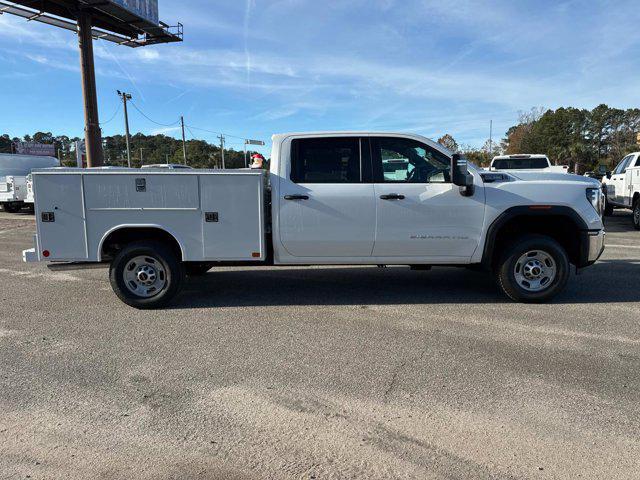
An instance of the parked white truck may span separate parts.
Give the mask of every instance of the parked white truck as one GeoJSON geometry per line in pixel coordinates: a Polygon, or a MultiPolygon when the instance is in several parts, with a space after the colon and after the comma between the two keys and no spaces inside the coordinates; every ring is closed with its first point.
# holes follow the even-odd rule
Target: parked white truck
{"type": "Polygon", "coordinates": [[[0,154],[0,203],[5,211],[13,213],[21,209],[27,199],[27,177],[33,168],[38,168],[54,167],[59,164],[58,160],[53,157],[24,155],[4,154],[0,154]]]}
{"type": "Polygon", "coordinates": [[[516,155],[506,155],[493,157],[490,167],[490,171],[528,171],[543,172],[568,173],[568,166],[554,166],[546,155],[536,154],[520,154],[516,155]]]}
{"type": "Polygon", "coordinates": [[[0,203],[6,212],[15,213],[21,209],[27,196],[27,185],[25,176],[14,176],[11,175],[0,178],[0,203]]]}
{"type": "Polygon", "coordinates": [[[636,229],[640,230],[640,152],[635,152],[624,157],[612,172],[608,173],[602,180],[603,188],[606,195],[606,200],[605,215],[612,215],[614,208],[629,208],[633,210],[633,224],[636,229]]]}
{"type": "Polygon", "coordinates": [[[66,262],[60,268],[100,262],[109,263],[111,285],[121,301],[138,308],[162,307],[178,293],[185,275],[203,273],[215,265],[381,265],[407,265],[427,269],[432,266],[481,266],[494,274],[501,289],[514,301],[537,302],[549,300],[566,286],[572,264],[581,269],[594,263],[603,252],[605,236],[601,215],[604,205],[598,181],[564,174],[498,173],[481,170],[434,142],[416,135],[348,132],[274,135],[270,174],[259,170],[105,170],[79,169],[34,171],[33,178],[36,195],[37,231],[34,248],[23,252],[24,261],[66,262]]]}

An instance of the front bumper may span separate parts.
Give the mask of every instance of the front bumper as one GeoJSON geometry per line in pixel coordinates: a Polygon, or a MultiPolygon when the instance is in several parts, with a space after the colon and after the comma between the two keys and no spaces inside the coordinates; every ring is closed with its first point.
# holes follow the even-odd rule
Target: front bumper
{"type": "Polygon", "coordinates": [[[600,258],[605,248],[605,244],[606,234],[604,230],[591,230],[582,232],[580,261],[577,266],[581,268],[592,265],[600,258]]]}

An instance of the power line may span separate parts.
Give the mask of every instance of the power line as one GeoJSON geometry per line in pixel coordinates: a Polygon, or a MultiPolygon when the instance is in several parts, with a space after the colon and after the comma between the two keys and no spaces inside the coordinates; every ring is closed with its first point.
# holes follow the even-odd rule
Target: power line
{"type": "Polygon", "coordinates": [[[171,124],[164,124],[156,121],[152,119],[148,116],[132,101],[130,101],[131,105],[133,105],[136,110],[144,117],[151,122],[157,125],[167,127],[172,127],[180,123],[180,119],[171,124]]]}
{"type": "Polygon", "coordinates": [[[245,138],[224,133],[225,132],[214,131],[197,127],[190,125],[189,127],[194,128],[192,129],[197,130],[209,133],[216,135],[224,135],[225,137],[229,137],[234,138],[245,141],[245,138]]]}
{"type": "Polygon", "coordinates": [[[121,107],[121,104],[118,104],[118,105],[115,112],[114,113],[110,118],[109,120],[105,121],[100,123],[101,126],[105,125],[109,123],[115,119],[119,112],[121,107]]]}
{"type": "MultiPolygon", "coordinates": [[[[210,130],[190,125],[185,124],[185,128],[188,128],[195,140],[195,136],[191,130],[192,129],[199,131],[206,132],[218,136],[222,135],[228,137],[240,140],[244,142],[246,139],[243,137],[227,134],[223,132],[210,130]]],[[[181,122],[180,118],[174,122],[170,124],[166,124],[156,121],[152,119],[148,116],[132,101],[130,101],[131,105],[144,117],[151,122],[157,125],[165,127],[171,127],[175,126],[181,122]]]]}

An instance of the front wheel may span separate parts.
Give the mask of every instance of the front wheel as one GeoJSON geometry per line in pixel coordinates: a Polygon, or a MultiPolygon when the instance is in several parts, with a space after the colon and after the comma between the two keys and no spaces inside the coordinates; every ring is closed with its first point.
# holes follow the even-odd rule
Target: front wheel
{"type": "Polygon", "coordinates": [[[633,224],[636,230],[640,230],[640,199],[636,199],[633,210],[633,224]]]}
{"type": "Polygon", "coordinates": [[[506,295],[515,301],[529,303],[540,303],[550,300],[564,289],[568,281],[570,269],[568,255],[562,246],[552,238],[541,235],[527,235],[516,240],[507,250],[500,260],[496,273],[498,284],[506,295]]]}
{"type": "Polygon", "coordinates": [[[608,217],[613,215],[614,210],[613,206],[609,201],[605,194],[605,206],[604,210],[603,215],[608,217]]]}
{"type": "Polygon", "coordinates": [[[168,304],[179,292],[183,284],[184,274],[183,266],[173,251],[164,244],[150,241],[140,241],[128,245],[119,252],[112,262],[110,269],[110,283],[117,296],[127,305],[140,309],[151,309],[160,308],[168,304]]]}

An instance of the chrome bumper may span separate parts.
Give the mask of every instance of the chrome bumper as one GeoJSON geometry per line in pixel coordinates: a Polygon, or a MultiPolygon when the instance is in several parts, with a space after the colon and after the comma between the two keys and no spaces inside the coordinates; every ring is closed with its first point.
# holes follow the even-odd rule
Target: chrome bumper
{"type": "Polygon", "coordinates": [[[605,244],[606,234],[604,230],[602,230],[595,232],[588,232],[588,251],[587,258],[589,263],[593,263],[597,261],[601,256],[605,248],[605,244]]]}

